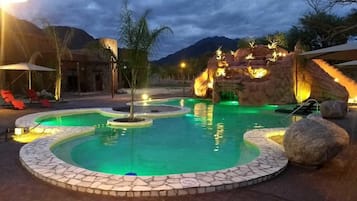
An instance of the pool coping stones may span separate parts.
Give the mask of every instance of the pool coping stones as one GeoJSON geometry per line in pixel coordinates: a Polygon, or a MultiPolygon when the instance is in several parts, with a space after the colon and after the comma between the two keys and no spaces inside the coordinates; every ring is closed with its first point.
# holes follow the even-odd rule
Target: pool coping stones
{"type": "MultiPolygon", "coordinates": [[[[277,131],[285,130],[284,128],[264,129],[257,129],[248,131],[244,135],[244,139],[258,146],[261,154],[255,159],[249,163],[226,169],[215,171],[175,174],[160,176],[127,176],[115,175],[97,172],[74,166],[63,161],[56,157],[50,150],[51,146],[65,139],[93,132],[95,127],[55,127],[38,125],[34,119],[58,115],[59,114],[71,114],[91,112],[99,112],[113,117],[127,115],[122,113],[115,112],[109,108],[96,108],[89,109],[62,110],[38,113],[27,115],[17,119],[15,123],[17,127],[27,127],[35,129],[39,131],[51,130],[55,134],[51,136],[39,139],[23,146],[19,152],[21,164],[31,173],[38,178],[44,181],[60,187],[76,191],[97,194],[122,197],[139,197],[172,196],[204,193],[216,191],[229,190],[254,184],[264,181],[276,176],[286,168],[288,161],[284,153],[282,146],[268,139],[267,135],[277,131]]],[[[190,111],[186,108],[182,108],[174,114],[181,115],[190,111]]],[[[164,115],[172,116],[172,113],[169,114],[164,112],[164,115]]],[[[150,116],[150,114],[146,114],[143,116],[150,116]]]]}

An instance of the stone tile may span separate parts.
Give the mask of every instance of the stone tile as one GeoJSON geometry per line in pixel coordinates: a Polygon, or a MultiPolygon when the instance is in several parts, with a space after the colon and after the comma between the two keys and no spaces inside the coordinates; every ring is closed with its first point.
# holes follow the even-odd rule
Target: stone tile
{"type": "Polygon", "coordinates": [[[161,191],[172,190],[173,188],[167,185],[162,185],[164,186],[159,186],[152,189],[153,190],[157,191],[161,191]]]}
{"type": "Polygon", "coordinates": [[[92,183],[90,187],[92,188],[96,188],[102,184],[101,182],[95,182],[93,183],[92,183]]]}
{"type": "Polygon", "coordinates": [[[178,195],[180,196],[184,195],[188,195],[188,191],[184,190],[185,189],[181,189],[179,190],[178,191],[178,195]]]}
{"type": "Polygon", "coordinates": [[[111,190],[113,187],[113,185],[108,185],[102,184],[100,185],[96,188],[103,190],[111,190]]]}
{"type": "Polygon", "coordinates": [[[152,190],[152,188],[148,186],[135,186],[131,189],[134,191],[148,191],[152,190]]]}
{"type": "Polygon", "coordinates": [[[95,176],[87,176],[83,178],[80,180],[87,182],[93,182],[97,179],[96,178],[95,176]]]}
{"type": "Polygon", "coordinates": [[[171,186],[173,189],[182,189],[183,187],[184,186],[180,183],[172,183],[167,185],[171,186]]]}
{"type": "Polygon", "coordinates": [[[198,180],[194,178],[183,178],[180,180],[180,184],[181,183],[183,187],[187,188],[190,187],[190,188],[193,187],[199,187],[200,185],[198,180]]]}
{"type": "Polygon", "coordinates": [[[137,176],[125,176],[123,177],[124,181],[128,181],[131,182],[135,181],[136,177],[137,176]]]}
{"type": "Polygon", "coordinates": [[[133,185],[138,186],[146,186],[149,184],[147,183],[142,180],[138,178],[139,179],[136,179],[133,183],[133,185]]]}
{"type": "Polygon", "coordinates": [[[205,176],[207,177],[203,177],[199,179],[205,182],[209,182],[207,183],[212,182],[215,180],[213,179],[215,178],[211,177],[205,176]]]}
{"type": "Polygon", "coordinates": [[[151,195],[151,191],[143,191],[145,192],[141,192],[141,196],[144,197],[149,197],[151,195]]]}
{"type": "Polygon", "coordinates": [[[163,181],[167,179],[167,176],[155,176],[153,179],[153,181],[163,181]]]}
{"type": "Polygon", "coordinates": [[[192,173],[186,173],[181,175],[183,176],[181,177],[188,178],[196,178],[196,174],[192,173]]]}
{"type": "Polygon", "coordinates": [[[182,176],[178,174],[172,174],[174,175],[169,175],[169,178],[172,179],[178,179],[182,178],[182,176]]]}
{"type": "Polygon", "coordinates": [[[174,178],[176,179],[167,179],[166,182],[169,183],[179,183],[180,181],[180,179],[178,178],[174,178]]]}
{"type": "Polygon", "coordinates": [[[93,184],[90,182],[81,182],[77,184],[80,186],[85,187],[89,187],[93,184]]]}
{"type": "Polygon", "coordinates": [[[73,185],[79,184],[81,181],[81,180],[74,179],[70,179],[68,182],[68,184],[73,185]]]}

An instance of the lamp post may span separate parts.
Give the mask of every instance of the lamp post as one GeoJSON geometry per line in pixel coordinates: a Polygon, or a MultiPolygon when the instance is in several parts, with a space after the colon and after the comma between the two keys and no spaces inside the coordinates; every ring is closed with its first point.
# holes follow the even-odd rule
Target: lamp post
{"type": "Polygon", "coordinates": [[[0,5],[1,6],[5,6],[12,3],[16,3],[27,2],[27,0],[1,0],[0,5]]]}
{"type": "Polygon", "coordinates": [[[9,5],[13,3],[16,3],[27,2],[27,0],[1,0],[0,3],[0,9],[2,9],[1,13],[0,11],[1,25],[1,40],[2,42],[0,46],[0,63],[4,62],[3,61],[4,53],[4,49],[5,31],[5,18],[4,9],[9,5]]]}
{"type": "MultiPolygon", "coordinates": [[[[0,65],[2,65],[6,62],[4,62],[5,54],[5,32],[6,34],[5,27],[6,22],[5,15],[6,17],[5,11],[4,11],[7,6],[13,3],[27,2],[26,1],[28,0],[0,0],[0,42],[1,40],[0,49],[0,65]]],[[[4,73],[1,72],[0,75],[0,89],[5,84],[4,73]]]]}
{"type": "Polygon", "coordinates": [[[182,83],[183,97],[185,94],[185,83],[184,74],[184,70],[186,67],[187,66],[185,62],[181,62],[180,65],[181,72],[182,76],[181,74],[182,83]]]}
{"type": "Polygon", "coordinates": [[[110,56],[110,61],[111,77],[111,92],[112,98],[114,98],[115,92],[115,82],[114,84],[115,78],[115,70],[116,72],[115,66],[115,62],[113,56],[110,56]]]}

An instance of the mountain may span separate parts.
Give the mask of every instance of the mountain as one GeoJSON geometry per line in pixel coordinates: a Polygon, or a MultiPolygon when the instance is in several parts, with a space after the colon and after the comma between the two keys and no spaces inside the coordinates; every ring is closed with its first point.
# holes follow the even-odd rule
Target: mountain
{"type": "Polygon", "coordinates": [[[95,40],[94,37],[93,37],[86,32],[84,30],[73,27],[63,26],[53,26],[53,27],[58,35],[59,38],[63,39],[67,33],[69,33],[72,29],[73,31],[73,35],[69,44],[68,45],[69,48],[73,50],[74,49],[80,49],[84,47],[90,42],[94,41],[95,40]]]}
{"type": "Polygon", "coordinates": [[[156,65],[175,65],[179,63],[180,61],[185,60],[192,58],[196,58],[206,54],[211,54],[213,55],[215,51],[216,50],[221,46],[223,51],[236,50],[237,48],[237,44],[239,39],[230,39],[225,37],[221,37],[215,36],[216,37],[211,37],[205,38],[199,41],[194,44],[183,49],[173,54],[171,54],[161,59],[152,62],[156,65]]]}
{"type": "Polygon", "coordinates": [[[21,33],[31,35],[45,36],[45,33],[39,28],[35,25],[25,20],[22,20],[15,17],[11,15],[4,11],[0,8],[0,15],[3,20],[0,21],[0,30],[3,28],[9,29],[13,32],[17,33],[21,33]]]}

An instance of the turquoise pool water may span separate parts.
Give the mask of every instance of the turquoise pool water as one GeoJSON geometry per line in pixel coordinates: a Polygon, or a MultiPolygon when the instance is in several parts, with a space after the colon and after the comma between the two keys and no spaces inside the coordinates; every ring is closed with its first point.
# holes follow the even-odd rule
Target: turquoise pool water
{"type": "Polygon", "coordinates": [[[71,164],[95,171],[123,175],[130,173],[134,173],[141,176],[154,175],[162,175],[215,170],[227,168],[250,162],[259,155],[259,149],[243,140],[243,135],[248,129],[259,128],[284,127],[290,124],[291,120],[287,119],[286,115],[275,113],[276,106],[250,107],[238,106],[237,102],[223,102],[213,105],[210,101],[193,99],[173,100],[164,103],[170,105],[182,105],[191,108],[191,112],[183,116],[172,118],[163,118],[155,119],[152,126],[147,128],[125,129],[105,127],[106,120],[110,118],[97,113],[66,115],[38,120],[43,125],[80,126],[96,126],[95,133],[67,140],[52,147],[53,153],[61,159],[71,164]]]}

